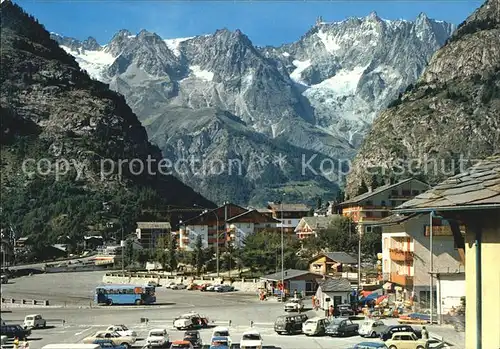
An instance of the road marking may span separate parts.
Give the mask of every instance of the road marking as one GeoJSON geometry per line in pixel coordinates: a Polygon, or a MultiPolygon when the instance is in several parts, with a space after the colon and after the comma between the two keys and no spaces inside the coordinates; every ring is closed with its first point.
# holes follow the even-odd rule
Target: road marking
{"type": "Polygon", "coordinates": [[[92,329],[94,327],[90,327],[80,332],[75,333],[75,337],[76,336],[80,335],[92,329]]]}

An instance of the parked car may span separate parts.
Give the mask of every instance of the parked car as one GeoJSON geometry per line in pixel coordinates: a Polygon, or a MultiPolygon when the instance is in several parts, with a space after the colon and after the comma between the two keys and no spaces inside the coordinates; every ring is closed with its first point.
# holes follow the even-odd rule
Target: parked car
{"type": "Polygon", "coordinates": [[[215,341],[214,340],[214,338],[226,338],[226,340],[228,344],[229,347],[232,347],[232,342],[229,331],[229,328],[220,326],[216,326],[213,331],[212,336],[211,342],[215,341]]]}
{"type": "Polygon", "coordinates": [[[223,285],[218,285],[214,287],[214,291],[219,292],[231,292],[235,290],[233,286],[225,284],[221,284],[223,285]]]}
{"type": "Polygon", "coordinates": [[[399,332],[412,332],[416,334],[418,338],[422,338],[421,330],[417,330],[408,325],[392,325],[394,326],[389,326],[380,336],[380,338],[384,341],[391,339],[393,334],[399,332]]]}
{"type": "Polygon", "coordinates": [[[357,344],[352,348],[355,349],[388,349],[388,347],[382,342],[362,342],[357,344]]]}
{"type": "Polygon", "coordinates": [[[398,332],[393,334],[391,339],[387,340],[385,344],[390,349],[429,349],[429,341],[425,339],[419,339],[414,332],[398,332]]]}
{"type": "Polygon", "coordinates": [[[295,311],[301,311],[304,309],[304,305],[301,299],[297,298],[292,298],[284,305],[284,309],[286,312],[295,311]]]}
{"type": "Polygon", "coordinates": [[[354,323],[348,318],[344,318],[338,317],[340,318],[335,318],[327,324],[325,331],[326,334],[332,336],[344,336],[349,334],[352,335],[357,335],[358,333],[359,325],[354,323]]]}
{"type": "Polygon", "coordinates": [[[28,338],[31,334],[31,330],[30,329],[26,329],[19,325],[2,325],[1,328],[0,333],[5,336],[9,338],[15,338],[24,339],[28,338]]]}
{"type": "Polygon", "coordinates": [[[7,344],[8,338],[6,335],[1,335],[0,338],[0,345],[4,345],[7,344]]]}
{"type": "Polygon", "coordinates": [[[317,317],[309,319],[307,321],[303,323],[302,327],[302,331],[306,336],[319,335],[324,335],[326,330],[326,327],[328,324],[327,318],[323,317],[317,317]]]}
{"type": "Polygon", "coordinates": [[[111,340],[114,345],[120,345],[124,346],[128,349],[134,345],[136,341],[136,338],[131,336],[123,336],[116,332],[112,331],[99,331],[94,334],[83,339],[83,343],[88,344],[95,344],[96,340],[106,339],[111,340]]]}
{"type": "Polygon", "coordinates": [[[121,324],[119,325],[112,325],[107,328],[106,331],[115,332],[116,332],[122,336],[126,336],[137,337],[137,333],[135,331],[128,329],[125,325],[121,324]]]}
{"type": "Polygon", "coordinates": [[[302,325],[308,320],[308,316],[305,314],[298,314],[296,315],[287,315],[279,316],[276,320],[274,326],[274,330],[279,334],[289,334],[302,333],[302,325]]]}
{"type": "Polygon", "coordinates": [[[194,349],[192,344],[188,341],[182,340],[178,340],[171,343],[170,349],[194,349]]]}
{"type": "Polygon", "coordinates": [[[171,287],[177,284],[177,283],[173,281],[168,283],[165,285],[165,288],[169,289],[173,288],[171,287]]]}
{"type": "Polygon", "coordinates": [[[206,286],[206,291],[209,292],[215,292],[216,287],[220,286],[222,285],[219,284],[215,285],[211,285],[207,287],[206,286]]]}
{"type": "Polygon", "coordinates": [[[115,345],[112,340],[106,339],[99,339],[94,341],[94,344],[98,344],[101,348],[111,349],[128,349],[128,347],[124,345],[115,345]]]}
{"type": "Polygon", "coordinates": [[[30,314],[32,315],[27,315],[24,320],[24,324],[23,324],[25,328],[45,328],[46,326],[46,320],[42,318],[43,317],[39,314],[30,314]]]}
{"type": "Polygon", "coordinates": [[[183,340],[191,342],[194,348],[198,349],[203,347],[203,342],[200,334],[199,331],[195,330],[185,331],[183,340]]]}
{"type": "Polygon", "coordinates": [[[1,284],[8,284],[8,276],[3,274],[1,276],[1,284]]]}
{"type": "Polygon", "coordinates": [[[148,336],[146,339],[146,343],[151,347],[162,347],[160,348],[167,347],[167,346],[169,342],[169,336],[166,329],[153,329],[149,331],[148,336]]]}
{"type": "Polygon", "coordinates": [[[207,288],[211,286],[213,286],[209,283],[204,283],[206,284],[202,284],[199,288],[200,291],[207,291],[207,288]]]}
{"type": "Polygon", "coordinates": [[[188,286],[182,283],[177,283],[173,285],[171,285],[170,289],[175,290],[179,290],[184,289],[188,288],[186,287],[188,286]]]}
{"type": "Polygon", "coordinates": [[[359,335],[362,337],[380,337],[381,334],[387,330],[387,326],[385,325],[383,321],[377,320],[367,320],[362,323],[360,328],[359,329],[359,335]]]}
{"type": "Polygon", "coordinates": [[[150,280],[152,281],[148,281],[146,284],[146,286],[155,287],[159,287],[161,286],[158,282],[154,281],[150,280]]]}
{"type": "Polygon", "coordinates": [[[242,338],[240,342],[240,349],[245,349],[262,348],[263,344],[263,341],[261,336],[259,332],[255,331],[249,331],[242,334],[242,338]]]}
{"type": "Polygon", "coordinates": [[[214,336],[216,337],[212,337],[211,340],[210,348],[215,347],[217,348],[222,347],[232,348],[231,338],[224,336],[214,336]]]}
{"type": "Polygon", "coordinates": [[[208,327],[208,320],[206,317],[202,316],[197,313],[191,312],[192,313],[187,313],[180,316],[175,319],[173,324],[176,329],[181,330],[195,329],[204,328],[208,327]]]}
{"type": "Polygon", "coordinates": [[[355,313],[350,304],[338,304],[334,309],[334,316],[339,317],[346,317],[353,316],[356,314],[355,313]]]}

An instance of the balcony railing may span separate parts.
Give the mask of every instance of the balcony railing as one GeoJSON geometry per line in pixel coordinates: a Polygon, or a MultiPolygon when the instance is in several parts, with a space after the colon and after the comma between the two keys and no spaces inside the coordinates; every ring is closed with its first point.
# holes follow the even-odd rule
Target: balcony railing
{"type": "Polygon", "coordinates": [[[413,252],[409,251],[405,251],[400,249],[394,248],[390,248],[390,259],[394,261],[404,262],[408,262],[413,260],[413,252]]]}
{"type": "Polygon", "coordinates": [[[390,281],[397,284],[404,286],[409,286],[413,284],[413,277],[411,276],[406,275],[402,275],[395,273],[391,273],[390,277],[390,281]]]}

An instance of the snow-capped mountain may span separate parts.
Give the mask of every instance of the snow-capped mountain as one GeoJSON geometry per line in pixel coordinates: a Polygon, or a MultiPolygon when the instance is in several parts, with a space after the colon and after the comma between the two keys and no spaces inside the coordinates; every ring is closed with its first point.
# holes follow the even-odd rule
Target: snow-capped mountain
{"type": "MultiPolygon", "coordinates": [[[[278,47],[257,47],[240,31],[218,30],[212,34],[179,39],[166,39],[144,30],[136,35],[122,29],[105,46],[99,46],[92,37],[82,42],[54,34],[53,38],[94,78],[109,84],[111,88],[123,94],[130,106],[148,128],[148,132],[168,157],[178,158],[187,154],[171,143],[179,140],[170,133],[159,136],[156,127],[171,119],[173,109],[181,115],[193,115],[192,110],[217,110],[227,111],[245,125],[245,134],[252,138],[258,134],[271,143],[288,144],[290,148],[314,152],[326,159],[332,160],[352,158],[376,114],[408,86],[416,81],[435,51],[442,46],[454,29],[454,25],[429,19],[422,13],[414,22],[381,20],[374,12],[364,18],[351,18],[335,23],[319,22],[296,42],[278,47]]],[[[219,142],[217,132],[208,132],[204,137],[197,139],[196,156],[211,156],[199,153],[215,144],[224,149],[223,154],[248,158],[245,154],[255,152],[249,149],[233,149],[236,145],[232,142],[219,142]]],[[[184,134],[201,135],[210,124],[191,123],[182,129],[184,134]]],[[[217,200],[210,188],[199,187],[195,188],[211,199],[217,200]]],[[[275,185],[282,186],[292,178],[276,176],[275,185]]],[[[218,127],[226,122],[224,117],[217,120],[218,127]]],[[[234,127],[227,127],[226,133],[236,132],[234,127]]],[[[258,175],[252,173],[252,181],[258,181],[258,175]]],[[[330,180],[338,178],[329,174],[324,176],[330,180]]],[[[244,142],[249,147],[254,147],[255,142],[244,142]]],[[[338,187],[332,183],[332,191],[338,187]]],[[[209,115],[219,115],[211,111],[209,115]]]]}
{"type": "Polygon", "coordinates": [[[301,87],[304,95],[314,108],[316,124],[331,132],[336,136],[345,139],[357,148],[378,112],[385,107],[403,90],[418,78],[435,51],[442,46],[455,29],[454,25],[430,19],[422,12],[414,22],[402,20],[391,21],[380,19],[374,11],[365,18],[350,18],[340,22],[331,23],[319,22],[298,41],[278,48],[267,47],[263,51],[266,56],[277,60],[293,81],[301,87]]]}

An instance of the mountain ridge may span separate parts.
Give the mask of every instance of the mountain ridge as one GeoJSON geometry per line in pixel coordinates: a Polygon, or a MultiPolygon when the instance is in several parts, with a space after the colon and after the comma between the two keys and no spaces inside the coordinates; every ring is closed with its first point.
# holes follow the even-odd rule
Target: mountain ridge
{"type": "MultiPolygon", "coordinates": [[[[120,31],[98,51],[87,51],[83,45],[75,45],[74,39],[53,36],[66,51],[76,57],[83,69],[87,69],[93,77],[109,84],[112,89],[124,95],[127,101],[151,135],[156,133],[150,125],[162,125],[157,120],[179,108],[198,110],[213,108],[225,110],[239,118],[255,132],[265,135],[272,144],[274,139],[288,143],[293,155],[299,148],[304,153],[314,152],[326,161],[340,163],[351,159],[370,126],[375,114],[417,79],[434,52],[451,35],[454,25],[420,16],[414,21],[386,21],[373,13],[365,17],[331,24],[319,23],[294,43],[272,48],[255,46],[247,36],[240,31],[218,30],[211,34],[176,40],[172,39],[161,40],[156,34],[143,31],[135,35],[125,30],[120,31]],[[154,39],[146,42],[145,35],[154,39]]],[[[173,160],[181,158],[181,150],[155,137],[164,155],[173,160]]],[[[211,188],[201,185],[199,180],[194,187],[209,198],[216,199],[211,188]]],[[[251,138],[245,142],[251,149],[246,152],[256,154],[261,151],[251,138]]],[[[335,195],[342,181],[329,183],[330,196],[335,195]]],[[[278,177],[272,186],[286,186],[278,177]]],[[[247,189],[251,191],[257,182],[252,182],[247,189]]],[[[315,198],[305,197],[301,199],[315,202],[315,198]]],[[[253,139],[256,133],[246,133],[253,139]]],[[[301,173],[300,165],[295,171],[301,173]]],[[[205,144],[214,144],[215,139],[205,144]]]]}
{"type": "Polygon", "coordinates": [[[70,235],[77,242],[95,223],[105,224],[106,219],[119,221],[123,228],[132,231],[138,218],[155,219],[156,215],[145,215],[140,208],[158,210],[167,205],[190,207],[194,204],[210,207],[215,205],[172,176],[162,176],[137,167],[136,163],[159,162],[162,158],[160,150],[148,141],[146,131],[121,95],[109,89],[107,85],[91,79],[78,65],[73,56],[63,51],[39,22],[11,1],[1,3],[1,55],[2,69],[0,75],[1,87],[0,108],[2,112],[1,128],[2,190],[2,227],[9,222],[23,235],[32,235],[39,244],[54,242],[59,234],[70,235]],[[102,213],[102,202],[108,202],[115,208],[112,213],[102,213]]]}
{"type": "Polygon", "coordinates": [[[379,115],[353,163],[353,170],[348,177],[346,192],[348,196],[355,196],[361,188],[412,176],[416,176],[432,185],[467,168],[476,161],[500,151],[500,121],[498,117],[500,110],[500,0],[488,0],[464,21],[443,47],[435,53],[428,66],[417,83],[379,115]]]}

